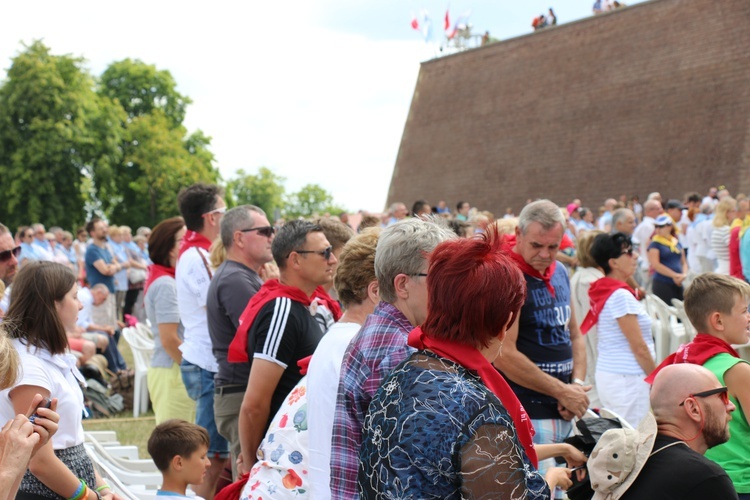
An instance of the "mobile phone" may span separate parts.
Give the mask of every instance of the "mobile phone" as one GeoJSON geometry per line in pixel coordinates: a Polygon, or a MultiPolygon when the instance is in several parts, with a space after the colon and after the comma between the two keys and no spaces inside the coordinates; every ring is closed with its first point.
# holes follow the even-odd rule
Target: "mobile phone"
{"type": "Polygon", "coordinates": [[[33,424],[35,423],[35,419],[40,416],[36,411],[40,408],[45,408],[49,409],[51,406],[51,399],[46,397],[40,402],[35,411],[29,418],[29,421],[33,424]]]}
{"type": "Polygon", "coordinates": [[[570,472],[574,472],[582,469],[586,469],[586,465],[582,465],[570,469],[570,472]]]}

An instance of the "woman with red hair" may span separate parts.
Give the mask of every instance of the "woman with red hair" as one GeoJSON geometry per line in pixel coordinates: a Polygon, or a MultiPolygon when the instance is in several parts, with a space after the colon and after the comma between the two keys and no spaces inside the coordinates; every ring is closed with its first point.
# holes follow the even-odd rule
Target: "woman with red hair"
{"type": "Polygon", "coordinates": [[[420,498],[474,498],[481,497],[539,499],[550,499],[550,487],[570,485],[568,469],[552,468],[545,479],[536,470],[538,459],[558,455],[586,460],[569,445],[549,445],[535,449],[532,442],[533,428],[524,408],[492,363],[500,355],[506,329],[514,322],[525,299],[526,289],[524,277],[510,258],[501,251],[502,239],[493,227],[487,233],[472,239],[449,240],[439,245],[431,255],[427,274],[428,312],[425,322],[409,334],[409,345],[418,349],[386,378],[370,404],[364,425],[358,479],[361,498],[388,498],[416,492],[420,498]]]}

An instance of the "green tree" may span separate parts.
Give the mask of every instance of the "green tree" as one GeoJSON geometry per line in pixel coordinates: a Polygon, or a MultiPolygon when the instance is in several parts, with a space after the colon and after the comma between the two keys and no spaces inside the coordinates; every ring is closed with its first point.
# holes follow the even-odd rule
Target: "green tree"
{"type": "Polygon", "coordinates": [[[241,169],[237,171],[236,178],[227,182],[227,196],[235,205],[250,204],[258,206],[265,211],[269,219],[273,219],[275,211],[283,209],[285,189],[284,184],[286,179],[273,173],[269,168],[260,167],[257,174],[249,174],[241,169]]]}
{"type": "Polygon", "coordinates": [[[0,220],[11,227],[35,221],[71,228],[85,220],[84,206],[89,197],[83,177],[93,178],[100,173],[105,174],[119,161],[121,153],[117,148],[123,133],[121,123],[125,116],[121,109],[106,97],[95,94],[93,79],[83,67],[83,59],[68,55],[56,56],[41,41],[34,41],[14,58],[6,80],[0,88],[0,178],[3,184],[3,201],[0,205],[0,220]]]}
{"type": "Polygon", "coordinates": [[[170,72],[166,70],[158,70],[154,65],[150,65],[138,60],[125,59],[111,64],[101,76],[101,94],[118,100],[128,115],[130,119],[149,114],[158,109],[164,113],[172,127],[179,127],[184,121],[187,106],[192,102],[190,98],[179,93],[176,89],[176,83],[170,72]]]}
{"type": "Polygon", "coordinates": [[[111,218],[119,223],[127,223],[133,225],[153,225],[165,218],[173,216],[177,213],[177,195],[181,188],[197,182],[217,182],[219,172],[212,166],[213,156],[202,144],[195,144],[199,137],[207,142],[211,139],[197,132],[185,140],[185,127],[170,128],[168,117],[158,109],[149,114],[136,117],[128,124],[123,161],[116,176],[122,202],[110,206],[111,218]]]}
{"type": "Polygon", "coordinates": [[[326,213],[335,214],[342,212],[344,209],[334,204],[333,196],[320,186],[316,184],[309,184],[304,186],[297,192],[292,194],[288,197],[286,210],[285,214],[287,218],[296,218],[301,217],[306,218],[326,213]]]}
{"type": "Polygon", "coordinates": [[[120,145],[123,155],[121,162],[112,169],[111,177],[94,179],[102,209],[116,222],[133,226],[152,225],[177,213],[176,197],[181,188],[197,182],[217,182],[219,175],[214,165],[214,156],[209,148],[211,139],[199,130],[188,136],[182,124],[190,99],[176,91],[176,84],[169,71],[161,70],[137,60],[126,59],[112,64],[105,70],[100,80],[99,94],[121,104],[126,115],[123,124],[127,133],[120,145]]]}

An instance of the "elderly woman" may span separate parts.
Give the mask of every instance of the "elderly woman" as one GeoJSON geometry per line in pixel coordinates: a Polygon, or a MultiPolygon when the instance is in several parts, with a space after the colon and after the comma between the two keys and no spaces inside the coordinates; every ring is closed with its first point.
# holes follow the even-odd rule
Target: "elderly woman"
{"type": "MultiPolygon", "coordinates": [[[[69,269],[59,263],[39,261],[28,263],[15,277],[11,297],[11,304],[2,325],[13,342],[23,367],[22,374],[11,388],[0,392],[0,418],[7,420],[26,411],[41,400],[38,396],[57,399],[56,411],[60,415],[58,432],[34,455],[21,482],[17,499],[70,498],[91,500],[118,498],[100,478],[84,448],[84,434],[81,422],[85,410],[83,396],[79,384],[84,382],[75,365],[75,358],[66,352],[67,343],[66,330],[74,329],[81,304],[77,297],[76,275],[69,269]]],[[[35,411],[46,419],[51,415],[41,408],[35,411]]]]}
{"type": "Polygon", "coordinates": [[[730,197],[726,197],[719,202],[715,208],[713,222],[712,220],[713,230],[711,233],[711,248],[716,256],[717,264],[716,272],[719,274],[729,275],[730,265],[729,245],[731,229],[731,225],[737,214],[737,204],[736,200],[730,197]]]}
{"type": "Polygon", "coordinates": [[[687,275],[687,264],[682,247],[674,235],[673,220],[667,215],[661,215],[655,219],[655,231],[651,242],[648,247],[648,261],[654,272],[652,284],[653,293],[667,304],[671,304],[672,299],[683,300],[683,282],[687,275]]]}
{"type": "Polygon", "coordinates": [[[627,283],[628,278],[632,277],[637,267],[637,256],[628,237],[622,233],[596,235],[590,250],[591,255],[605,276],[590,285],[589,294],[591,307],[581,326],[581,331],[586,334],[592,326],[597,325],[598,345],[595,378],[599,398],[603,406],[618,413],[635,428],[649,411],[649,386],[643,379],[656,368],[654,343],[651,331],[651,321],[643,306],[636,298],[636,293],[627,283]]]}
{"type": "MultiPolygon", "coordinates": [[[[418,350],[397,367],[383,382],[371,403],[364,422],[358,480],[361,498],[390,498],[416,491],[420,498],[465,498],[546,499],[556,484],[569,485],[568,469],[552,468],[547,476],[549,486],[535,468],[539,458],[532,442],[533,429],[524,408],[492,363],[500,354],[506,330],[516,317],[525,298],[526,288],[523,276],[511,259],[501,252],[501,239],[493,227],[487,233],[472,239],[450,240],[439,245],[432,254],[427,275],[428,315],[421,327],[410,332],[409,344],[418,350]]],[[[551,456],[549,451],[540,448],[539,459],[551,456]]]]}

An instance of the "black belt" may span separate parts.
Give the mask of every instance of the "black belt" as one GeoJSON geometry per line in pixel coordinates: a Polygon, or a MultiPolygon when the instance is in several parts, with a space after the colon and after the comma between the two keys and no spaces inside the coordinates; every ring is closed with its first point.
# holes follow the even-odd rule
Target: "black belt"
{"type": "Polygon", "coordinates": [[[239,385],[226,385],[228,386],[215,387],[214,391],[215,395],[221,395],[232,394],[241,392],[245,392],[247,386],[239,385]]]}

